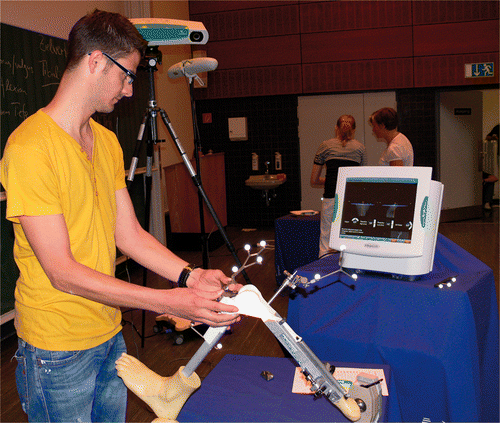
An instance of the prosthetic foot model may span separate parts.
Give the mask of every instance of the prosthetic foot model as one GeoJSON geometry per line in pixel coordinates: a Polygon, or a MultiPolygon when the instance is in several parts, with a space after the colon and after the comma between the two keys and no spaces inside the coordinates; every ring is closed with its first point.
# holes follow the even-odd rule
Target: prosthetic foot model
{"type": "Polygon", "coordinates": [[[188,378],[184,375],[182,366],[172,377],[163,377],[151,370],[136,358],[124,353],[116,362],[117,375],[122,378],[126,386],[135,394],[151,407],[151,408],[160,419],[154,419],[156,423],[163,422],[174,421],[188,398],[201,384],[199,377],[194,372],[188,378]]]}

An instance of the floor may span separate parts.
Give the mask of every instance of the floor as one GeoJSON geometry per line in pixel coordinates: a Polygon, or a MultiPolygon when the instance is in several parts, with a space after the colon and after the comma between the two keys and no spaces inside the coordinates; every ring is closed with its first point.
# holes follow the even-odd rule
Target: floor
{"type": "MultiPolygon", "coordinates": [[[[174,374],[180,366],[186,364],[203,342],[197,334],[190,330],[179,333],[159,324],[152,313],[145,313],[144,339],[138,334],[142,333],[142,310],[124,310],[124,333],[129,353],[137,357],[150,368],[162,376],[174,374]]],[[[482,219],[447,223],[441,223],[439,231],[444,235],[478,258],[493,269],[496,283],[497,299],[499,292],[499,221],[498,208],[494,208],[492,212],[484,215],[482,219]]],[[[221,339],[222,349],[212,351],[196,370],[202,381],[226,353],[235,354],[284,357],[285,354],[279,343],[260,320],[248,317],[232,327],[231,331],[221,339]]],[[[274,232],[273,228],[260,230],[243,230],[239,228],[227,228],[227,235],[240,261],[244,263],[249,254],[243,248],[246,243],[253,245],[252,253],[257,251],[256,244],[262,240],[266,240],[270,246],[261,252],[263,263],[250,266],[246,270],[247,277],[261,292],[264,298],[270,299],[276,290],[274,259],[274,232]]],[[[1,407],[0,422],[24,422],[26,418],[20,406],[14,380],[15,362],[11,360],[16,350],[16,337],[12,336],[2,341],[1,378],[1,407]]],[[[129,392],[129,403],[127,417],[127,422],[151,422],[156,416],[139,398],[129,392]]],[[[219,268],[227,274],[231,274],[231,268],[234,264],[234,254],[223,244],[209,254],[210,268],[219,268]]],[[[279,314],[286,318],[287,306],[287,296],[278,296],[272,305],[279,314]]],[[[176,252],[188,262],[202,263],[201,252],[193,251],[176,252]]],[[[130,280],[136,283],[143,283],[143,272],[139,269],[129,268],[130,280]]],[[[148,273],[146,281],[148,286],[161,287],[165,281],[148,273]]],[[[239,279],[244,283],[245,279],[240,274],[239,279]]],[[[254,262],[253,256],[247,264],[254,262]]]]}

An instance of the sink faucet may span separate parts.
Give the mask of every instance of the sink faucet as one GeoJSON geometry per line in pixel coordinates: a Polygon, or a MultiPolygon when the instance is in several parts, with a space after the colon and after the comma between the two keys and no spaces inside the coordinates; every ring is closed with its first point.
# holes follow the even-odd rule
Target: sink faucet
{"type": "Polygon", "coordinates": [[[269,169],[270,161],[266,161],[265,163],[266,169],[265,174],[269,174],[269,169]]]}

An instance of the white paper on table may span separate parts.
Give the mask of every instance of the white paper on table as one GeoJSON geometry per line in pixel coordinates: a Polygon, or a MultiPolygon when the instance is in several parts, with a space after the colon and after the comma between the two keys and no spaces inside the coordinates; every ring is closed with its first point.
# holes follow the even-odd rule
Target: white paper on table
{"type": "MultiPolygon", "coordinates": [[[[363,373],[368,374],[382,380],[380,383],[383,396],[388,396],[388,390],[385,377],[384,370],[380,369],[354,368],[337,367],[333,375],[342,386],[347,390],[355,383],[358,375],[363,373]]],[[[311,390],[311,383],[304,378],[301,367],[296,367],[295,372],[292,389],[292,393],[303,394],[314,394],[311,390]]]]}

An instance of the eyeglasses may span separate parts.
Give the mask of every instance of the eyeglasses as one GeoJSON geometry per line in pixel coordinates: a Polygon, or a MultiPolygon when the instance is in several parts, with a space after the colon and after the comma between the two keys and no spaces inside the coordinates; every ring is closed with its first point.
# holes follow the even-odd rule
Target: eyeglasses
{"type": "Polygon", "coordinates": [[[105,56],[110,60],[124,72],[127,76],[129,78],[128,83],[131,85],[135,81],[136,77],[136,75],[132,72],[126,68],[114,59],[111,56],[104,52],[102,52],[104,56],[105,56]]]}

